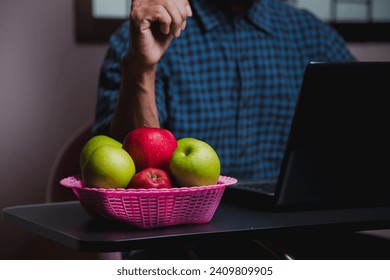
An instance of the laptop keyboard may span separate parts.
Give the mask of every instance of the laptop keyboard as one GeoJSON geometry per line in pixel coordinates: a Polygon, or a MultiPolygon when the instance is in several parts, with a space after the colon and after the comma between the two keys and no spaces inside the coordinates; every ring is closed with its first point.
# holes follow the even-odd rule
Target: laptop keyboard
{"type": "Polygon", "coordinates": [[[231,186],[232,188],[249,191],[258,193],[262,193],[270,195],[274,195],[276,187],[276,182],[272,181],[251,181],[249,182],[240,182],[233,186],[231,186]]]}

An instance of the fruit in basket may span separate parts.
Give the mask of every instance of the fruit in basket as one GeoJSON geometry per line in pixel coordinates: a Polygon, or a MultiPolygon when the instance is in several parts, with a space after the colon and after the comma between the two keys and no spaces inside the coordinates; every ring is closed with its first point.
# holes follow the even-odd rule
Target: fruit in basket
{"type": "Polygon", "coordinates": [[[135,166],[133,160],[127,152],[120,147],[112,145],[101,145],[92,152],[82,168],[82,178],[89,187],[102,188],[125,188],[129,183],[135,173],[135,166]]]}
{"type": "Polygon", "coordinates": [[[84,167],[83,166],[88,160],[90,156],[94,151],[97,148],[103,145],[111,145],[117,147],[122,147],[122,143],[121,143],[114,139],[108,136],[104,135],[96,135],[88,140],[86,144],[84,145],[80,155],[80,168],[84,167]]]}
{"type": "Polygon", "coordinates": [[[172,155],[177,146],[177,141],[174,135],[169,130],[161,128],[141,127],[143,128],[138,128],[131,131],[127,134],[123,142],[123,148],[129,153],[135,164],[137,172],[149,167],[159,168],[169,172],[169,166],[172,155]]]}
{"type": "Polygon", "coordinates": [[[217,183],[220,175],[220,161],[215,149],[205,142],[195,138],[182,138],[177,141],[178,146],[172,156],[170,167],[171,172],[178,186],[185,186],[189,187],[194,186],[200,186],[213,185],[217,183]]]}
{"type": "Polygon", "coordinates": [[[146,168],[134,175],[134,176],[131,180],[129,185],[128,188],[147,188],[145,189],[155,188],[159,189],[164,188],[172,188],[172,184],[169,175],[166,171],[160,169],[154,168],[146,168]]]}

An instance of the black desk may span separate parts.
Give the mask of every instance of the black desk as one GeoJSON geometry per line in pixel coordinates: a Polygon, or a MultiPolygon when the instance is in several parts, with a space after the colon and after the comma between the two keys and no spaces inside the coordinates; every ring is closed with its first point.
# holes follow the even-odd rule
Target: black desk
{"type": "Polygon", "coordinates": [[[77,201],[57,203],[38,204],[8,207],[3,210],[3,217],[5,221],[13,223],[35,233],[68,246],[76,250],[94,252],[110,252],[149,247],[162,243],[175,242],[191,243],[196,241],[217,238],[273,236],[302,231],[319,231],[324,232],[365,230],[390,228],[390,207],[310,211],[302,212],[268,212],[250,209],[225,203],[221,203],[210,223],[198,225],[184,225],[153,229],[141,230],[115,222],[104,221],[91,218],[77,201]]]}

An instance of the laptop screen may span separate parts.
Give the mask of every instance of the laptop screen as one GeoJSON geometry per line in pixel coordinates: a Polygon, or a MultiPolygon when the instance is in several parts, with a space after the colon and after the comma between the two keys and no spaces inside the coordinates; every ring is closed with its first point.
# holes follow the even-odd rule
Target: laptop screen
{"type": "Polygon", "coordinates": [[[313,63],[308,65],[302,86],[295,114],[279,182],[280,182],[278,204],[304,204],[321,205],[342,207],[390,204],[390,185],[389,181],[390,167],[390,155],[389,151],[390,141],[390,107],[386,101],[390,91],[390,63],[370,63],[354,62],[352,63],[313,63]]]}

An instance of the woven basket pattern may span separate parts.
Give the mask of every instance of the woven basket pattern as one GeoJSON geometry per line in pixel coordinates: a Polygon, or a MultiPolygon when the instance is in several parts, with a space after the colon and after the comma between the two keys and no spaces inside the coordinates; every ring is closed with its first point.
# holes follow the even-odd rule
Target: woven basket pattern
{"type": "Polygon", "coordinates": [[[196,224],[209,222],[212,218],[219,204],[225,189],[229,185],[235,184],[237,180],[233,178],[224,176],[220,176],[218,184],[210,186],[188,187],[165,189],[106,189],[90,188],[78,177],[73,176],[62,179],[60,183],[64,186],[72,189],[82,205],[91,215],[124,222],[139,228],[150,228],[182,224],[196,224]]]}

